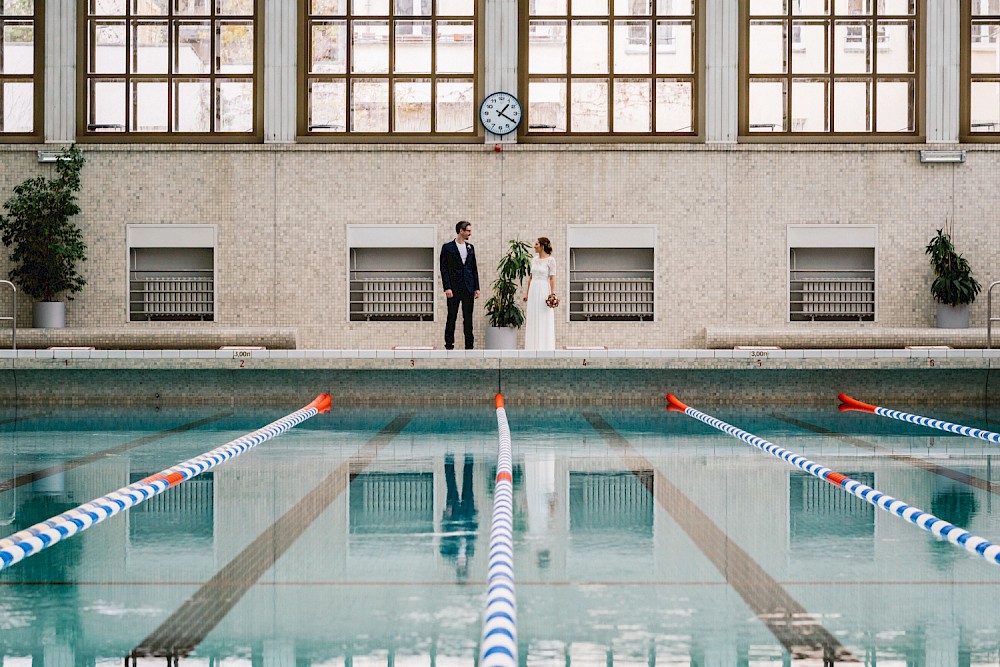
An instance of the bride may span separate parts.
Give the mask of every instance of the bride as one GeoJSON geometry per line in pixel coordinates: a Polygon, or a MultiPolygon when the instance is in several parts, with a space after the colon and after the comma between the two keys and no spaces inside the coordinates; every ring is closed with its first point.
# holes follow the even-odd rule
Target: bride
{"type": "Polygon", "coordinates": [[[539,237],[534,244],[534,249],[538,256],[532,259],[531,272],[528,278],[527,293],[522,299],[526,304],[526,328],[524,350],[555,350],[555,341],[554,308],[548,306],[546,302],[548,297],[555,294],[555,285],[556,265],[552,253],[551,241],[545,237],[539,237]]]}

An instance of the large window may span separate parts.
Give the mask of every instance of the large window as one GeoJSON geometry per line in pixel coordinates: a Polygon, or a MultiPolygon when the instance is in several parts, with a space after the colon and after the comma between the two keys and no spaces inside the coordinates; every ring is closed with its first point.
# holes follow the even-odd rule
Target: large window
{"type": "Polygon", "coordinates": [[[966,17],[963,35],[964,61],[967,80],[966,92],[968,103],[963,108],[967,115],[963,114],[963,139],[971,138],[996,140],[1000,135],[1000,47],[1000,0],[971,0],[971,15],[966,17]]]}
{"type": "Polygon", "coordinates": [[[918,133],[918,47],[919,23],[918,0],[744,0],[745,31],[741,56],[742,81],[740,134],[745,136],[798,135],[906,137],[910,140],[918,133]]]}
{"type": "Polygon", "coordinates": [[[477,0],[304,0],[305,31],[304,36],[304,104],[300,105],[300,134],[308,136],[365,135],[383,136],[428,134],[471,138],[476,135],[477,0]]]}
{"type": "Polygon", "coordinates": [[[532,0],[522,3],[526,16],[522,24],[522,68],[527,70],[527,126],[522,132],[527,136],[660,135],[690,137],[697,134],[698,6],[697,0],[532,0]]]}
{"type": "Polygon", "coordinates": [[[0,138],[22,139],[40,134],[40,100],[41,44],[41,12],[42,0],[0,0],[0,138]]]}
{"type": "Polygon", "coordinates": [[[260,34],[257,17],[264,0],[87,0],[80,43],[82,48],[81,89],[84,111],[79,136],[119,134],[134,135],[217,135],[245,139],[259,134],[257,77],[260,34]]]}

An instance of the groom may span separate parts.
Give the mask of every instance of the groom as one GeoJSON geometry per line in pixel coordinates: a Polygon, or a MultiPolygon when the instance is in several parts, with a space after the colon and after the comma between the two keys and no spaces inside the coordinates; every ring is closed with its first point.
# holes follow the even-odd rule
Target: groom
{"type": "Polygon", "coordinates": [[[472,324],[473,301],[481,296],[475,252],[472,244],[467,242],[472,233],[471,222],[461,221],[456,224],[456,239],[442,245],[440,256],[440,271],[447,302],[447,317],[445,331],[445,347],[449,350],[454,349],[456,323],[459,306],[462,308],[465,343],[465,349],[472,349],[474,344],[472,324]]]}

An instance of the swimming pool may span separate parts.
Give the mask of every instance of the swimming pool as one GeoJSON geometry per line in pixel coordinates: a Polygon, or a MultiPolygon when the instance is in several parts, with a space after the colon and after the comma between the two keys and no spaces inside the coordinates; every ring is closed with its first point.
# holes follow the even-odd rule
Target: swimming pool
{"type": "MultiPolygon", "coordinates": [[[[699,422],[655,408],[537,409],[507,407],[514,448],[515,559],[520,657],[527,665],[745,665],[860,661],[867,664],[994,665],[1000,660],[1000,616],[994,609],[1000,569],[699,422]]],[[[496,413],[485,406],[456,409],[335,408],[284,435],[0,573],[0,651],[4,665],[88,665],[170,661],[211,665],[470,665],[476,661],[485,591],[486,548],[497,447],[496,413]]],[[[168,409],[153,411],[24,408],[0,412],[0,518],[6,535],[234,439],[300,406],[286,410],[168,409]]],[[[701,409],[985,537],[1000,538],[1000,471],[988,443],[832,408],[800,410],[697,405],[701,409]]],[[[922,413],[986,428],[973,407],[935,408],[922,413]]]]}

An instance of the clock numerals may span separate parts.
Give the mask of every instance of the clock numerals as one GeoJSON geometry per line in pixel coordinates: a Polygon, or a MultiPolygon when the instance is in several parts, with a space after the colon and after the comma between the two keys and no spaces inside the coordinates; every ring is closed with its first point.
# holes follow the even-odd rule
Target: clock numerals
{"type": "Polygon", "coordinates": [[[503,135],[513,132],[519,124],[522,116],[522,111],[519,103],[516,98],[509,94],[500,92],[489,95],[484,101],[480,109],[480,119],[485,129],[494,134],[503,135]]]}

